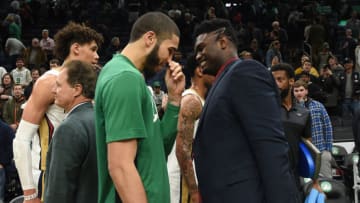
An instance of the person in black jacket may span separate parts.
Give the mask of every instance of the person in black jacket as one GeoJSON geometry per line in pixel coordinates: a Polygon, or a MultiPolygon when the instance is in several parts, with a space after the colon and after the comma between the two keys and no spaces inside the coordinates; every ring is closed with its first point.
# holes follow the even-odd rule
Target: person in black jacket
{"type": "Polygon", "coordinates": [[[12,144],[14,137],[15,137],[14,132],[10,127],[9,125],[8,125],[0,119],[0,202],[3,202],[5,198],[5,186],[7,178],[6,169],[9,169],[12,164],[13,155],[13,151],[12,144]]]}

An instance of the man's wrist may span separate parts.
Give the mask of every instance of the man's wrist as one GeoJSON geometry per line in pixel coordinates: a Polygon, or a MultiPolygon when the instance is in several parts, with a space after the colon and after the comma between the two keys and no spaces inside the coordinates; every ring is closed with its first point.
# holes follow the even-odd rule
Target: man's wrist
{"type": "Polygon", "coordinates": [[[181,96],[173,96],[169,95],[168,98],[168,102],[173,105],[176,106],[180,106],[181,98],[181,96]]]}
{"type": "Polygon", "coordinates": [[[33,193],[29,195],[23,195],[25,201],[36,199],[38,196],[37,192],[33,193]]]}

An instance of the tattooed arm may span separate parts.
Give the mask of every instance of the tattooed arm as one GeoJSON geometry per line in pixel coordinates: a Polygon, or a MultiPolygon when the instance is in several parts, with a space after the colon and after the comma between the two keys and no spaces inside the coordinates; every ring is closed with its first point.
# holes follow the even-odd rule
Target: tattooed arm
{"type": "Polygon", "coordinates": [[[176,154],[180,167],[182,176],[183,176],[188,187],[191,197],[193,203],[200,202],[199,194],[195,176],[193,162],[191,152],[192,154],[192,147],[195,121],[198,119],[202,110],[202,105],[200,100],[194,95],[187,95],[182,98],[181,103],[178,122],[178,132],[176,140],[176,154]]]}

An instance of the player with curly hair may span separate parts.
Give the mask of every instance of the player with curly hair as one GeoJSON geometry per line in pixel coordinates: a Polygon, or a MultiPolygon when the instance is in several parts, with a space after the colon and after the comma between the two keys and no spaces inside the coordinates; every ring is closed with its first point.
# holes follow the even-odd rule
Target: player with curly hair
{"type": "MultiPolygon", "coordinates": [[[[54,95],[51,91],[55,84],[56,79],[62,67],[63,66],[49,70],[44,75],[39,78],[33,88],[33,91],[25,107],[16,135],[13,145],[15,161],[24,194],[24,203],[39,203],[43,199],[44,183],[44,173],[46,169],[46,157],[49,144],[55,130],[64,118],[64,110],[54,103],[54,95]]],[[[94,30],[84,25],[71,22],[59,31],[55,36],[55,55],[66,63],[72,60],[79,60],[94,64],[98,62],[99,57],[97,53],[99,47],[103,42],[103,36],[94,30]]]]}

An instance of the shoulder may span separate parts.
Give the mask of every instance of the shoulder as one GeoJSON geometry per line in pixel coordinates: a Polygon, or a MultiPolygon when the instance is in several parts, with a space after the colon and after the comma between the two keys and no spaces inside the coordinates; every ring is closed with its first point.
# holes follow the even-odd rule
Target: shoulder
{"type": "Polygon", "coordinates": [[[53,85],[57,82],[56,81],[57,76],[55,75],[49,74],[45,74],[43,75],[39,78],[38,79],[35,84],[34,87],[34,89],[40,88],[44,88],[48,89],[49,85],[53,85]]]}
{"type": "Polygon", "coordinates": [[[244,60],[240,62],[234,62],[238,64],[234,64],[231,66],[237,66],[235,67],[228,67],[233,69],[229,70],[229,74],[228,74],[233,80],[230,82],[241,83],[248,82],[253,80],[258,81],[268,81],[272,79],[273,78],[270,71],[262,64],[254,60],[244,60]],[[241,78],[241,80],[238,79],[241,78]]]}
{"type": "Polygon", "coordinates": [[[180,114],[184,116],[196,118],[199,117],[200,114],[202,110],[202,104],[198,97],[199,96],[197,96],[193,94],[188,94],[184,96],[183,95],[181,102],[180,110],[180,114]]]}
{"type": "Polygon", "coordinates": [[[236,72],[237,71],[241,72],[245,74],[250,73],[248,74],[252,74],[251,72],[257,71],[266,73],[270,73],[269,72],[266,67],[262,64],[255,60],[249,59],[245,60],[243,60],[234,62],[231,66],[237,66],[232,70],[236,72]]]}

